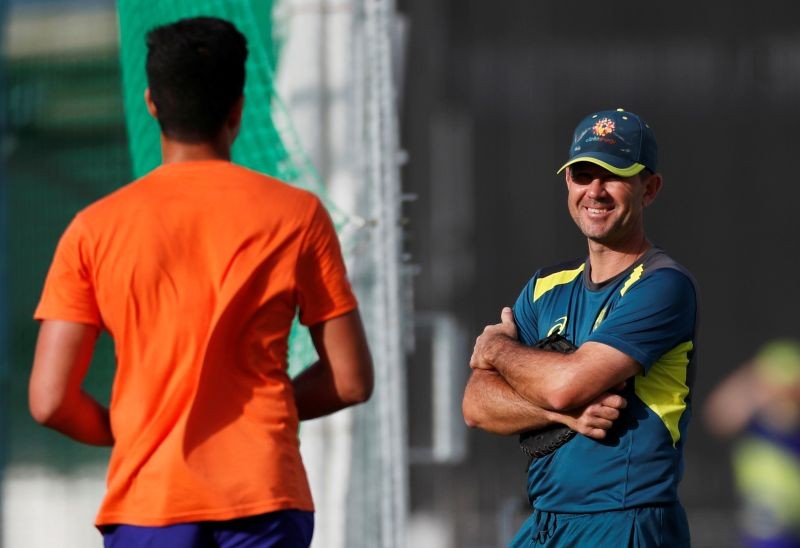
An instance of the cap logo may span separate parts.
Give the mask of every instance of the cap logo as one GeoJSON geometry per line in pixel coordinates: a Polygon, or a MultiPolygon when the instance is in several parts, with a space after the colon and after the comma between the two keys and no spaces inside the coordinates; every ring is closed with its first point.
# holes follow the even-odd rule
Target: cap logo
{"type": "Polygon", "coordinates": [[[655,173],[657,161],[657,146],[653,132],[637,115],[621,109],[596,112],[584,117],[575,128],[572,137],[572,143],[569,149],[569,158],[559,171],[578,161],[593,161],[600,165],[606,166],[611,171],[619,175],[635,173],[645,165],[655,173]]]}
{"type": "Polygon", "coordinates": [[[607,135],[611,133],[615,130],[615,125],[614,121],[608,118],[603,118],[594,123],[593,130],[594,134],[601,137],[607,135]]]}

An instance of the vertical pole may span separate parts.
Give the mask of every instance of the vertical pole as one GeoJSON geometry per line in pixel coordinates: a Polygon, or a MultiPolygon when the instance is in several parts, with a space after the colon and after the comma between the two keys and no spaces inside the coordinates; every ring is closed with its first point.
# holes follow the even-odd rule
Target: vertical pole
{"type": "MultiPolygon", "coordinates": [[[[0,546],[2,546],[4,534],[4,502],[3,498],[5,469],[9,436],[8,427],[8,357],[7,336],[8,328],[7,313],[8,308],[7,293],[7,239],[8,235],[7,226],[7,180],[5,176],[4,156],[0,154],[0,546]]],[[[6,115],[7,109],[5,68],[2,58],[0,58],[0,151],[5,148],[4,144],[6,139],[7,125],[6,115]]],[[[6,0],[0,0],[0,42],[2,42],[5,29],[7,6],[6,0]]]]}
{"type": "Polygon", "coordinates": [[[378,383],[378,401],[381,430],[382,491],[384,495],[381,520],[382,546],[389,548],[402,548],[405,544],[405,531],[407,495],[407,465],[405,391],[405,374],[402,343],[401,270],[400,206],[401,202],[398,160],[398,132],[394,88],[392,78],[391,31],[390,27],[394,4],[391,0],[365,0],[365,19],[368,49],[366,64],[368,90],[367,125],[371,178],[376,194],[377,243],[374,247],[378,284],[376,297],[378,313],[383,323],[377,354],[385,360],[382,382],[378,383]]]}

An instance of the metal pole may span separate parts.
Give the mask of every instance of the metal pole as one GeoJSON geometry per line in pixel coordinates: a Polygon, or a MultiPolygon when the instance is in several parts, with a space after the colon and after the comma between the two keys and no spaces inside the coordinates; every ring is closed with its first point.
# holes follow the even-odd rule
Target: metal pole
{"type": "Polygon", "coordinates": [[[385,364],[379,397],[383,472],[382,547],[399,548],[405,546],[405,533],[407,490],[407,461],[405,405],[405,375],[401,335],[402,331],[401,282],[400,259],[401,255],[400,212],[401,197],[398,162],[398,133],[395,98],[392,82],[390,24],[393,8],[392,0],[365,0],[365,18],[368,49],[366,64],[368,89],[368,135],[371,178],[376,191],[377,244],[374,248],[378,280],[377,307],[384,324],[378,347],[385,364]]]}

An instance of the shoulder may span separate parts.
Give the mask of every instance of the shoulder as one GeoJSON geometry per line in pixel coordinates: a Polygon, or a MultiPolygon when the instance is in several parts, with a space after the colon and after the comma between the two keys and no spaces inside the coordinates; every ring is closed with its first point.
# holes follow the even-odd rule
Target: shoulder
{"type": "Polygon", "coordinates": [[[554,287],[568,283],[576,279],[585,270],[585,259],[576,259],[542,268],[536,271],[526,284],[522,292],[531,303],[537,300],[545,293],[553,289],[554,287]]]}
{"type": "Polygon", "coordinates": [[[559,286],[568,284],[578,278],[585,268],[585,259],[575,259],[569,261],[546,267],[537,270],[524,286],[517,302],[517,306],[524,304],[527,306],[532,305],[543,296],[559,286]]]}
{"type": "Polygon", "coordinates": [[[543,296],[556,288],[570,283],[578,279],[585,269],[585,259],[575,259],[570,261],[547,267],[541,269],[534,274],[529,283],[532,301],[536,301],[543,296]]]}
{"type": "Polygon", "coordinates": [[[684,293],[696,298],[698,293],[696,280],[688,270],[660,249],[655,248],[653,253],[649,254],[642,263],[643,267],[642,279],[651,282],[645,285],[656,285],[663,290],[669,290],[673,293],[684,293]]]}
{"type": "Polygon", "coordinates": [[[300,205],[313,209],[318,207],[319,199],[316,194],[308,190],[293,185],[287,182],[267,174],[237,164],[229,163],[222,168],[228,171],[231,178],[244,183],[249,183],[263,192],[279,197],[289,203],[300,205]]]}
{"type": "Polygon", "coordinates": [[[111,229],[117,221],[119,216],[134,209],[141,196],[141,190],[138,181],[128,182],[85,206],[76,213],[66,232],[79,233],[85,237],[98,236],[111,229]]]}
{"type": "Polygon", "coordinates": [[[634,269],[623,285],[619,293],[621,306],[628,310],[639,308],[649,316],[657,316],[659,311],[669,315],[675,314],[684,315],[689,311],[689,317],[694,317],[698,309],[699,294],[696,283],[689,271],[660,251],[649,256],[638,266],[634,269]]]}
{"type": "MultiPolygon", "coordinates": [[[[223,180],[225,200],[229,200],[232,209],[246,210],[279,221],[287,226],[306,227],[313,225],[320,214],[319,210],[324,208],[319,197],[314,193],[267,174],[233,163],[223,163],[214,166],[214,171],[204,176],[208,182],[208,177],[214,177],[208,184],[217,184],[223,180]]],[[[211,195],[216,196],[216,190],[211,195]]]]}
{"type": "Polygon", "coordinates": [[[90,203],[78,212],[78,215],[88,219],[98,215],[102,215],[110,210],[114,210],[122,208],[137,196],[141,194],[142,186],[140,182],[143,178],[131,182],[127,182],[103,196],[90,203]]]}
{"type": "Polygon", "coordinates": [[[87,223],[100,222],[104,220],[112,220],[122,212],[131,212],[140,204],[152,200],[155,188],[167,177],[162,165],[134,180],[122,183],[119,187],[102,196],[79,211],[78,216],[83,218],[87,223]]]}
{"type": "Polygon", "coordinates": [[[649,271],[656,271],[662,269],[670,269],[681,273],[687,278],[694,283],[694,279],[690,272],[683,266],[671,257],[660,248],[653,248],[650,253],[647,254],[643,262],[645,269],[649,271]]]}
{"type": "Polygon", "coordinates": [[[641,282],[634,285],[631,289],[631,294],[636,294],[640,299],[644,299],[651,307],[660,304],[667,308],[683,307],[689,305],[696,306],[697,298],[697,290],[692,278],[682,271],[671,268],[661,268],[643,275],[641,282]]]}

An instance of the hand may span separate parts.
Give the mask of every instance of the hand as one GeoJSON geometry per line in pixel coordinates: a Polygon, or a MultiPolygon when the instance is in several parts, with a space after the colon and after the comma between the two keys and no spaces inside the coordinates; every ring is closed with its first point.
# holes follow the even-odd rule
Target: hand
{"type": "Polygon", "coordinates": [[[501,327],[505,335],[510,338],[515,340],[518,338],[517,333],[517,328],[514,320],[512,308],[508,307],[504,307],[501,311],[501,323],[496,325],[501,326],[501,327]]]}
{"type": "Polygon", "coordinates": [[[492,359],[496,353],[497,345],[502,343],[504,339],[509,340],[517,340],[517,329],[513,317],[513,313],[510,307],[504,307],[501,312],[501,321],[499,324],[489,325],[485,327],[482,334],[477,338],[470,361],[470,367],[473,369],[484,369],[491,370],[495,368],[492,364],[492,359]]]}
{"type": "Polygon", "coordinates": [[[605,438],[609,429],[620,416],[620,410],[626,407],[627,403],[623,397],[606,391],[584,407],[565,415],[573,419],[565,421],[566,425],[577,432],[592,439],[601,440],[605,438]]]}

